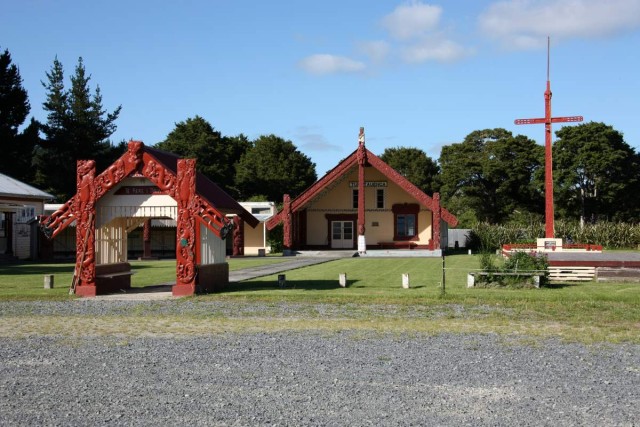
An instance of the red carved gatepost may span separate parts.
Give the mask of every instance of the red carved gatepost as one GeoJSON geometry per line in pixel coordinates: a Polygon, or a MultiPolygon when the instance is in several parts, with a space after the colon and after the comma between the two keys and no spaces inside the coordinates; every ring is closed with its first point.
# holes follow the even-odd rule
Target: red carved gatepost
{"type": "Polygon", "coordinates": [[[289,194],[285,194],[283,200],[283,245],[285,250],[291,250],[293,245],[292,221],[291,200],[289,194]]]}
{"type": "Polygon", "coordinates": [[[365,167],[367,160],[367,155],[365,147],[365,140],[364,127],[360,127],[358,142],[359,143],[357,152],[358,168],[358,210],[357,223],[358,239],[358,252],[362,253],[366,253],[365,221],[365,167]]]}
{"type": "Polygon", "coordinates": [[[72,288],[78,296],[96,296],[95,271],[95,236],[96,196],[95,177],[96,169],[94,160],[77,160],[77,192],[71,209],[76,220],[76,262],[72,288]]]}
{"type": "Polygon", "coordinates": [[[437,192],[433,194],[433,208],[432,212],[433,224],[432,223],[433,231],[433,250],[441,249],[441,233],[440,229],[441,225],[441,213],[440,198],[440,194],[437,192]]]}
{"type": "Polygon", "coordinates": [[[171,292],[175,296],[191,295],[195,293],[196,285],[196,219],[198,215],[196,200],[196,183],[195,159],[179,159],[177,163],[177,186],[175,196],[178,206],[176,257],[177,280],[171,292]]]}

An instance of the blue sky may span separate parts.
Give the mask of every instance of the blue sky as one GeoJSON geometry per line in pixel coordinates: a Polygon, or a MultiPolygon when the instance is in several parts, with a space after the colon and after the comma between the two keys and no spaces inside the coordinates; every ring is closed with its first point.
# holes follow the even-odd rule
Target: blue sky
{"type": "Polygon", "coordinates": [[[164,139],[177,123],[199,114],[225,135],[245,134],[251,138],[272,133],[290,140],[315,162],[320,176],[356,148],[359,126],[365,126],[367,147],[379,155],[388,147],[405,146],[421,148],[436,160],[443,145],[459,142],[473,130],[501,127],[544,143],[543,125],[515,126],[514,118],[544,117],[544,93],[546,81],[546,36],[551,36],[551,78],[554,116],[583,115],[586,121],[605,122],[624,134],[627,144],[640,149],[640,0],[625,0],[413,1],[324,0],[320,1],[159,1],[0,0],[0,48],[9,50],[20,71],[32,105],[32,115],[43,122],[47,118],[41,107],[46,94],[42,84],[57,54],[68,79],[81,55],[94,87],[99,84],[107,110],[123,105],[113,141],[140,139],[150,146],[164,139]]]}

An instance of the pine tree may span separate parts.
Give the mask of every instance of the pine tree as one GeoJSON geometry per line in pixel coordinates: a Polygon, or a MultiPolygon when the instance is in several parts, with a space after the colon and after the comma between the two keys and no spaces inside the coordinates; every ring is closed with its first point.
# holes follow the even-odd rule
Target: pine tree
{"type": "Polygon", "coordinates": [[[64,84],[64,68],[56,56],[50,71],[46,73],[47,81],[42,83],[47,92],[47,98],[42,107],[48,112],[47,122],[41,126],[45,137],[37,151],[33,162],[37,172],[36,183],[56,195],[61,202],[74,195],[76,188],[76,159],[96,159],[98,172],[109,165],[121,154],[122,144],[114,148],[108,138],[117,130],[115,124],[122,106],[117,107],[113,112],[107,113],[102,104],[102,93],[97,86],[92,96],[89,84],[91,77],[86,72],[82,58],[79,58],[74,74],[71,78],[71,88],[66,90],[64,84]]]}
{"type": "Polygon", "coordinates": [[[31,157],[33,146],[33,139],[26,137],[32,135],[33,121],[28,133],[20,133],[19,128],[25,122],[30,110],[27,93],[23,86],[18,67],[13,63],[9,51],[5,49],[0,56],[0,153],[0,172],[17,179],[29,181],[31,157]]]}

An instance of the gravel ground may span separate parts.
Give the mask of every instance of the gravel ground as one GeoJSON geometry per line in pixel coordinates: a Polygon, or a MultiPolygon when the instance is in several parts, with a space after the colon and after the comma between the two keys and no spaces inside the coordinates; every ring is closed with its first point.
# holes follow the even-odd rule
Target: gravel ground
{"type": "MultiPolygon", "coordinates": [[[[242,332],[172,336],[117,335],[14,336],[5,328],[0,336],[0,425],[142,425],[265,426],[332,425],[339,426],[480,425],[557,425],[640,426],[640,344],[605,344],[587,345],[549,340],[491,334],[404,335],[356,331],[330,331],[242,332]]],[[[383,306],[202,301],[194,300],[160,301],[98,301],[86,299],[69,302],[0,302],[0,331],[3,317],[71,316],[73,320],[118,316],[136,323],[136,316],[182,315],[230,318],[342,318],[434,318],[456,316],[471,322],[499,308],[483,306],[470,308],[454,305],[406,308],[383,306]]]]}

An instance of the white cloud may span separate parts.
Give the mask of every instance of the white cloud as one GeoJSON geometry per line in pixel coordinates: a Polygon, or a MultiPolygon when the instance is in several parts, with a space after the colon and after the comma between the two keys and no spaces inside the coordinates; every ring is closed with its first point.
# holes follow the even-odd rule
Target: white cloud
{"type": "Polygon", "coordinates": [[[504,46],[516,49],[524,49],[540,47],[546,45],[546,36],[549,35],[555,39],[579,37],[596,37],[607,36],[640,27],[640,0],[513,0],[494,3],[479,17],[479,28],[490,37],[500,40],[504,46]]]}
{"type": "Polygon", "coordinates": [[[296,129],[295,138],[301,141],[300,148],[311,151],[334,151],[339,152],[343,151],[341,147],[337,145],[329,143],[324,135],[321,134],[319,128],[311,126],[301,126],[296,129]]]}
{"type": "Polygon", "coordinates": [[[358,72],[363,71],[366,67],[364,63],[345,57],[328,54],[314,54],[303,59],[299,62],[299,66],[310,74],[318,75],[322,75],[346,72],[358,72]]]}
{"type": "Polygon", "coordinates": [[[385,41],[380,40],[378,41],[369,41],[361,42],[357,43],[358,50],[362,53],[367,56],[375,63],[380,63],[386,58],[390,51],[390,45],[385,41]]]}
{"type": "Polygon", "coordinates": [[[408,63],[420,63],[429,61],[444,62],[453,62],[470,55],[472,52],[453,41],[436,37],[434,38],[426,38],[419,42],[402,49],[401,56],[404,61],[408,63]]]}
{"type": "Polygon", "coordinates": [[[442,7],[425,4],[415,0],[399,6],[391,13],[382,19],[382,24],[390,33],[394,37],[398,39],[404,40],[423,35],[429,31],[437,28],[442,11],[442,7]]]}

